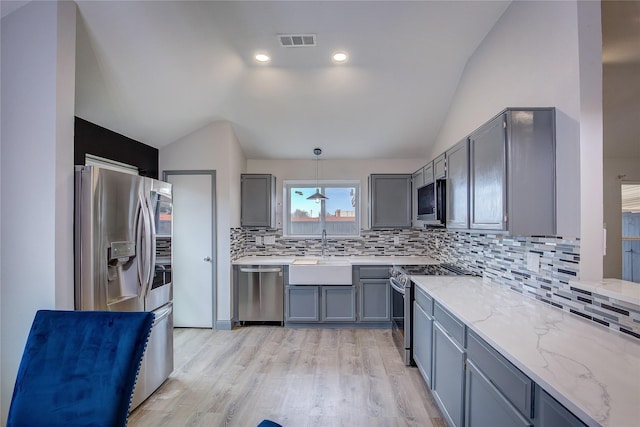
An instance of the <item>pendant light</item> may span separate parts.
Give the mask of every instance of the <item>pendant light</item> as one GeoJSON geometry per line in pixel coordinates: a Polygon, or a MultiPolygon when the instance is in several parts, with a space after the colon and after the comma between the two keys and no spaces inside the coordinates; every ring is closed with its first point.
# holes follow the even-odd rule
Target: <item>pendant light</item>
{"type": "Polygon", "coordinates": [[[322,152],[323,151],[319,148],[314,148],[313,152],[316,157],[316,193],[315,193],[307,198],[307,200],[324,200],[328,199],[327,197],[320,193],[320,191],[318,183],[318,160],[319,156],[322,152]]]}

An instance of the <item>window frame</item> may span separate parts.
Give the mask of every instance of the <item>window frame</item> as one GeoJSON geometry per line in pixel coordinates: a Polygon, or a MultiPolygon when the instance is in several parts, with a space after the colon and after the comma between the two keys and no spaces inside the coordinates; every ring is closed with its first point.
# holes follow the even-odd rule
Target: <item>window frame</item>
{"type": "MultiPolygon", "coordinates": [[[[292,216],[290,211],[291,201],[291,193],[290,189],[293,187],[314,188],[313,189],[319,188],[324,189],[325,187],[344,188],[355,188],[355,192],[356,202],[354,207],[357,234],[331,234],[327,231],[327,236],[333,239],[348,238],[359,238],[361,234],[361,180],[283,180],[283,237],[293,239],[323,238],[321,233],[313,234],[290,234],[292,216]]],[[[324,225],[326,222],[326,202],[322,199],[321,204],[320,222],[324,225]]],[[[320,191],[324,194],[326,192],[320,191]]]]}

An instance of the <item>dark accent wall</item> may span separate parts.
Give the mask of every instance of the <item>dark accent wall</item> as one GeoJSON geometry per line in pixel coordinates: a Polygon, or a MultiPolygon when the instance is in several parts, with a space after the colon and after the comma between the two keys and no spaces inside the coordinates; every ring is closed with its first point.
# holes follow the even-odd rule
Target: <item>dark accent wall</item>
{"type": "Polygon", "coordinates": [[[84,165],[86,153],[124,163],[138,167],[140,175],[158,179],[159,162],[157,149],[75,116],[74,157],[74,165],[84,165]]]}

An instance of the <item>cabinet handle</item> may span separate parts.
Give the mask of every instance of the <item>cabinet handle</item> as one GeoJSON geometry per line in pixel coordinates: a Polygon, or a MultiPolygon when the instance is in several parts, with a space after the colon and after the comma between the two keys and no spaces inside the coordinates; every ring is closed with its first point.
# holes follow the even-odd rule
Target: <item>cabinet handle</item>
{"type": "Polygon", "coordinates": [[[281,272],[281,268],[240,268],[241,273],[242,272],[255,272],[260,273],[277,272],[281,272]]]}

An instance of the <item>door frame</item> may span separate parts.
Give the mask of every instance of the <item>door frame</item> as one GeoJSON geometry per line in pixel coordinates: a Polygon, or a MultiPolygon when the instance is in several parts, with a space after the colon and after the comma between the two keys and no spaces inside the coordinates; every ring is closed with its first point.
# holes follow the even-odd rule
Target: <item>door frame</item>
{"type": "Polygon", "coordinates": [[[163,181],[167,181],[170,175],[206,175],[210,176],[211,182],[211,218],[212,222],[211,227],[211,259],[212,287],[212,322],[211,322],[213,331],[217,329],[217,253],[216,246],[217,248],[216,209],[216,170],[164,170],[162,173],[163,181]]]}

